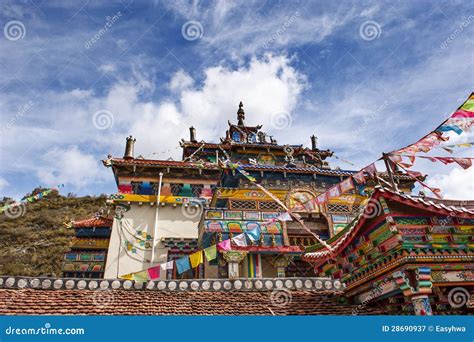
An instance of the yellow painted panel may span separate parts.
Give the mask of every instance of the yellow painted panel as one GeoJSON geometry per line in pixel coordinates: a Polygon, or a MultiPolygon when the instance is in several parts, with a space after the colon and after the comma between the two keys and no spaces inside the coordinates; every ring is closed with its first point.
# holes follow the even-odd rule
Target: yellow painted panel
{"type": "MultiPolygon", "coordinates": [[[[217,198],[222,199],[229,199],[250,200],[272,200],[265,193],[260,190],[246,189],[219,189],[218,191],[217,198]]],[[[284,190],[271,190],[269,191],[282,201],[285,197],[288,191],[284,190]]]]}
{"type": "MultiPolygon", "coordinates": [[[[156,202],[157,196],[151,195],[127,194],[115,194],[108,197],[116,202],[144,202],[142,203],[156,202]]],[[[160,203],[172,203],[170,204],[178,203],[176,204],[188,203],[193,200],[199,200],[196,198],[191,197],[173,196],[160,196],[160,203]]]]}

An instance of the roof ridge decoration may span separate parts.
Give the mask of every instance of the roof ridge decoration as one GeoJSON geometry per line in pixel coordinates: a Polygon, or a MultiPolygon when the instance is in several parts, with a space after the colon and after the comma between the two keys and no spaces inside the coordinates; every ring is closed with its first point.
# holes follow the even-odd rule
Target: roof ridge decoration
{"type": "Polygon", "coordinates": [[[245,118],[245,113],[243,109],[243,105],[242,101],[240,101],[239,106],[239,108],[237,112],[238,125],[241,126],[245,126],[244,122],[245,118]]]}

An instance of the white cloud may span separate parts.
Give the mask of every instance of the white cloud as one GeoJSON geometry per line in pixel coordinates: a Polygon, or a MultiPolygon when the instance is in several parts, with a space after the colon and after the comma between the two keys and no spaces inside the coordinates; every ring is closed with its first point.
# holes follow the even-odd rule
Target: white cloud
{"type": "MultiPolygon", "coordinates": [[[[421,64],[401,69],[387,70],[381,75],[374,74],[367,79],[359,79],[348,82],[339,88],[336,93],[325,98],[317,97],[319,103],[307,105],[319,115],[308,116],[303,120],[293,120],[293,130],[281,132],[286,139],[290,139],[295,130],[305,137],[313,133],[317,135],[322,148],[330,148],[342,151],[341,157],[354,161],[361,167],[380,157],[382,152],[389,152],[415,142],[449,116],[468,97],[471,87],[471,78],[462,76],[472,74],[472,60],[470,52],[458,48],[464,43],[460,40],[454,43],[458,46],[439,54],[435,54],[421,64]]],[[[472,133],[453,137],[449,143],[471,141],[472,133]]],[[[432,168],[420,169],[431,175],[432,168]]],[[[347,169],[348,165],[340,165],[347,169]]]]}
{"type": "MultiPolygon", "coordinates": [[[[227,119],[235,122],[238,102],[243,100],[247,125],[264,124],[264,130],[274,134],[280,143],[308,143],[310,134],[318,135],[321,148],[335,148],[345,158],[362,166],[379,157],[381,151],[388,151],[412,142],[437,124],[440,118],[463,100],[472,82],[472,54],[466,48],[470,39],[467,30],[442,51],[437,47],[457,27],[453,20],[427,21],[433,11],[414,14],[411,4],[381,9],[378,4],[308,2],[304,4],[287,2],[276,5],[263,2],[251,2],[242,7],[238,2],[219,1],[209,7],[197,1],[165,3],[176,11],[167,12],[166,24],[160,32],[148,31],[148,22],[140,16],[133,18],[129,16],[92,50],[84,51],[82,45],[98,28],[91,24],[89,14],[75,14],[74,30],[66,37],[50,23],[37,16],[27,20],[27,39],[13,44],[6,40],[0,41],[0,83],[20,87],[0,93],[2,127],[16,114],[18,105],[26,102],[32,95],[21,86],[31,87],[40,94],[32,110],[16,120],[13,127],[1,137],[0,152],[2,168],[12,185],[18,183],[9,174],[41,174],[41,179],[56,183],[55,176],[77,186],[96,183],[97,160],[110,152],[116,156],[122,154],[126,136],[131,133],[137,138],[136,153],[152,158],[180,157],[180,149],[174,148],[181,137],[187,138],[190,124],[197,128],[198,140],[216,141],[225,132],[227,119]],[[180,26],[188,20],[198,20],[204,27],[204,38],[192,43],[184,41],[186,56],[181,57],[182,49],[169,41],[179,39],[180,26]],[[382,38],[370,43],[361,40],[358,33],[360,23],[369,18],[378,21],[383,28],[382,38]],[[113,113],[114,125],[110,129],[97,130],[92,123],[92,116],[101,109],[113,113]],[[292,115],[291,129],[279,130],[272,126],[272,114],[283,112],[292,115]],[[260,56],[265,51],[281,51],[296,48],[297,61],[279,54],[248,60],[250,56],[260,56]],[[65,170],[64,162],[76,169],[75,158],[95,167],[81,173],[65,170]],[[307,71],[315,91],[302,93],[309,83],[299,70],[307,71]],[[410,38],[407,44],[392,44],[388,37],[410,38]],[[334,50],[348,52],[330,63],[334,50]],[[229,56],[240,63],[238,67],[228,67],[229,56]],[[168,75],[178,65],[186,69],[168,75]],[[161,48],[141,50],[141,46],[151,47],[150,43],[161,48]],[[401,58],[406,66],[391,62],[401,58]],[[389,106],[377,110],[389,98],[389,106]],[[46,39],[43,32],[55,32],[46,39]],[[318,58],[319,54],[325,55],[328,61],[318,58]],[[167,36],[168,28],[176,35],[167,36]],[[414,29],[414,23],[424,23],[414,29]]],[[[12,17],[26,18],[21,7],[7,6],[12,17]]],[[[452,173],[442,169],[439,180],[450,179],[452,173]]],[[[99,165],[110,183],[114,184],[110,172],[99,165]]],[[[421,167],[433,174],[439,170],[421,167]]]]}
{"type": "Polygon", "coordinates": [[[269,9],[265,8],[267,3],[259,1],[240,6],[236,2],[224,1],[219,1],[213,6],[207,6],[203,3],[195,2],[175,1],[164,3],[178,15],[183,22],[191,19],[199,21],[203,27],[204,31],[202,50],[203,54],[208,55],[217,51],[231,56],[238,60],[243,56],[259,54],[263,51],[272,51],[277,48],[284,47],[286,48],[303,44],[312,44],[321,42],[358,15],[352,4],[347,4],[342,8],[338,6],[326,6],[322,12],[316,3],[307,2],[302,5],[298,3],[284,2],[269,9]]]}
{"type": "Polygon", "coordinates": [[[102,65],[99,67],[99,70],[105,73],[110,73],[116,71],[117,69],[115,65],[111,63],[107,63],[102,65]]]}
{"type": "Polygon", "coordinates": [[[380,8],[379,4],[377,4],[375,5],[370,7],[364,8],[360,14],[361,17],[372,17],[379,12],[380,8]]]}
{"type": "Polygon", "coordinates": [[[175,102],[149,103],[141,103],[130,98],[126,100],[120,95],[109,95],[109,101],[115,100],[117,96],[124,102],[117,107],[128,108],[130,112],[139,114],[134,118],[131,132],[137,137],[136,152],[148,154],[154,152],[170,149],[175,152],[173,157],[179,158],[179,150],[174,149],[180,138],[188,138],[187,128],[192,125],[197,127],[197,140],[216,141],[224,135],[228,120],[236,123],[236,113],[239,101],[243,101],[246,114],[246,123],[250,125],[263,124],[271,131],[272,115],[279,112],[292,113],[296,106],[300,95],[306,85],[306,78],[290,65],[291,59],[285,56],[278,56],[268,55],[261,59],[252,59],[248,66],[232,69],[222,66],[211,67],[204,71],[205,77],[202,84],[181,89],[175,102]]]}
{"type": "Polygon", "coordinates": [[[72,146],[67,148],[54,148],[47,152],[43,157],[44,164],[38,167],[37,172],[38,178],[48,186],[53,186],[64,183],[72,185],[78,189],[85,186],[99,183],[106,180],[107,174],[99,162],[93,155],[80,151],[77,146],[72,146]]]}
{"type": "Polygon", "coordinates": [[[426,182],[431,186],[442,189],[442,194],[444,198],[448,199],[471,200],[474,198],[474,167],[464,170],[460,168],[456,168],[452,169],[449,173],[445,174],[439,174],[435,175],[426,182]]]}
{"type": "Polygon", "coordinates": [[[191,76],[181,69],[174,73],[169,83],[169,89],[173,91],[181,91],[187,89],[193,85],[194,81],[191,76]]]}
{"type": "MultiPolygon", "coordinates": [[[[32,109],[17,121],[16,125],[3,133],[0,148],[2,160],[2,171],[6,173],[36,174],[40,181],[49,185],[67,183],[77,188],[83,188],[105,180],[112,184],[113,180],[110,171],[99,164],[99,159],[105,158],[108,152],[118,157],[122,155],[126,136],[133,134],[137,139],[135,152],[149,158],[181,158],[181,150],[177,148],[180,138],[188,138],[188,127],[193,125],[198,129],[198,140],[218,141],[227,127],[227,119],[236,122],[236,113],[240,99],[244,102],[248,124],[267,124],[266,130],[270,129],[271,116],[275,111],[292,113],[306,84],[306,78],[291,66],[291,59],[285,56],[268,56],[258,59],[253,59],[245,66],[234,68],[219,65],[203,70],[203,81],[199,84],[191,83],[190,75],[175,75],[175,90],[172,98],[163,97],[156,101],[150,99],[150,76],[136,70],[128,81],[118,80],[102,97],[89,90],[79,89],[63,92],[48,91],[43,93],[41,100],[36,102],[32,109]],[[94,126],[93,115],[100,110],[112,112],[114,125],[101,131],[94,126]]],[[[7,115],[9,106],[13,110],[17,100],[3,95],[3,110],[7,115]]]]}
{"type": "Polygon", "coordinates": [[[7,187],[8,185],[9,187],[9,182],[5,179],[6,178],[0,177],[0,191],[7,187]]]}

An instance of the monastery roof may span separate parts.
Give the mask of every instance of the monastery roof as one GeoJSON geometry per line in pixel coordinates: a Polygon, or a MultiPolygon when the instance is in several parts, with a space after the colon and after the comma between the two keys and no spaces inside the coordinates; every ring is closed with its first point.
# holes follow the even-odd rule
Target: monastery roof
{"type": "Polygon", "coordinates": [[[101,217],[94,217],[88,219],[77,221],[73,221],[73,227],[76,228],[97,227],[111,227],[114,220],[110,219],[101,217]]]}
{"type": "Polygon", "coordinates": [[[261,129],[262,127],[262,125],[253,126],[239,125],[233,124],[228,121],[229,128],[230,127],[247,132],[255,132],[261,129]]]}
{"type": "Polygon", "coordinates": [[[186,147],[190,146],[193,147],[199,147],[203,146],[205,148],[212,148],[217,149],[221,148],[225,149],[229,149],[231,148],[231,144],[225,143],[210,143],[202,141],[203,142],[191,141],[182,141],[181,144],[186,147]]]}
{"type": "Polygon", "coordinates": [[[213,148],[217,149],[221,148],[227,150],[231,149],[233,146],[250,147],[268,148],[275,149],[279,149],[284,150],[287,146],[291,146],[294,150],[296,154],[301,153],[313,156],[319,153],[331,153],[331,150],[313,150],[306,148],[301,144],[295,145],[285,145],[266,143],[260,143],[238,142],[234,141],[228,142],[216,143],[212,143],[201,141],[202,142],[193,141],[185,141],[181,141],[182,146],[187,147],[196,147],[213,148]]]}
{"type": "MultiPolygon", "coordinates": [[[[358,172],[358,171],[345,170],[337,169],[329,169],[319,168],[312,165],[309,165],[305,167],[290,167],[282,165],[268,165],[246,164],[242,164],[241,167],[246,170],[255,171],[274,171],[278,172],[299,173],[309,173],[311,174],[315,173],[324,175],[335,176],[341,176],[345,177],[350,176],[358,172]]],[[[394,178],[412,180],[411,176],[403,174],[396,174],[394,178]]],[[[377,173],[384,177],[388,177],[386,172],[377,173]]]]}
{"type": "Polygon", "coordinates": [[[474,218],[474,210],[468,209],[474,207],[474,200],[469,200],[465,201],[446,199],[428,198],[414,197],[410,195],[380,187],[376,189],[377,196],[383,196],[396,201],[416,207],[420,209],[426,209],[447,215],[460,214],[464,217],[469,218],[474,218]]]}
{"type": "MultiPolygon", "coordinates": [[[[375,191],[372,195],[369,201],[375,200],[381,196],[387,199],[395,201],[409,206],[418,209],[448,216],[453,216],[474,219],[474,210],[468,209],[464,206],[455,206],[451,205],[447,206],[444,202],[452,204],[452,200],[429,200],[393,191],[385,188],[377,187],[375,191]]],[[[373,217],[373,206],[367,205],[362,211],[353,221],[346,226],[347,227],[328,241],[333,249],[332,253],[326,248],[318,244],[307,248],[308,253],[304,254],[303,259],[309,261],[315,261],[322,262],[335,255],[339,254],[350,242],[357,234],[367,220],[373,217]]],[[[473,205],[474,201],[466,201],[467,204],[473,205]]]]}
{"type": "MultiPolygon", "coordinates": [[[[112,158],[103,161],[104,165],[129,166],[157,166],[168,167],[206,169],[212,169],[216,170],[220,169],[220,166],[214,163],[205,163],[182,161],[164,160],[144,159],[136,158],[132,159],[116,158],[112,158]]],[[[305,167],[290,167],[283,165],[269,165],[247,164],[240,165],[246,170],[253,171],[271,171],[278,172],[319,174],[333,176],[349,176],[355,174],[357,171],[335,169],[329,169],[319,168],[312,165],[309,165],[305,167]]],[[[403,174],[396,174],[394,178],[412,180],[411,176],[403,174]]],[[[386,178],[386,173],[382,172],[379,174],[386,178]]]]}
{"type": "Polygon", "coordinates": [[[356,171],[341,170],[335,169],[328,169],[318,168],[309,164],[307,167],[290,167],[282,165],[269,165],[247,164],[243,164],[240,166],[246,170],[263,171],[275,171],[288,172],[311,173],[317,173],[330,175],[345,176],[349,176],[356,173],[356,171]]]}
{"type": "MultiPolygon", "coordinates": [[[[293,278],[271,279],[252,279],[250,283],[262,285],[263,289],[246,290],[244,285],[240,290],[235,289],[236,282],[247,282],[243,279],[234,281],[220,280],[151,281],[146,284],[120,280],[60,279],[45,279],[0,277],[0,315],[75,315],[79,314],[95,315],[350,315],[356,307],[338,302],[338,298],[343,292],[325,289],[328,280],[320,281],[321,290],[314,289],[315,278],[299,279],[299,289],[288,289],[284,286],[279,291],[265,288],[269,280],[274,286],[279,279],[282,284],[297,284],[298,279],[293,278]],[[201,286],[206,281],[211,284],[210,289],[206,291],[192,289],[193,282],[201,286]],[[158,289],[161,283],[168,287],[173,283],[174,289],[158,289]],[[224,285],[218,290],[214,290],[214,282],[224,285]],[[99,290],[105,284],[114,290],[99,290]],[[231,289],[225,290],[225,283],[231,284],[231,289]],[[308,283],[312,289],[305,289],[308,283]],[[67,290],[68,284],[73,286],[67,290]],[[186,289],[181,285],[186,283],[186,289]],[[142,286],[146,288],[136,288],[142,286]]],[[[382,310],[366,306],[359,314],[383,314],[382,310]]],[[[330,284],[336,283],[329,280],[330,284]]]]}
{"type": "Polygon", "coordinates": [[[136,158],[132,159],[116,158],[112,158],[104,162],[105,165],[110,160],[111,165],[126,166],[130,165],[147,166],[160,166],[167,167],[190,168],[199,168],[214,169],[218,169],[217,165],[213,163],[201,163],[182,161],[163,160],[143,159],[136,158]]]}
{"type": "MultiPolygon", "coordinates": [[[[258,143],[238,142],[232,141],[230,142],[216,143],[200,142],[182,141],[181,144],[186,147],[190,146],[195,147],[213,148],[218,149],[219,147],[223,149],[229,150],[234,146],[249,147],[270,148],[275,149],[279,149],[283,150],[287,145],[283,145],[266,143],[258,143]]],[[[300,150],[304,150],[303,145],[289,145],[297,151],[300,150]]]]}

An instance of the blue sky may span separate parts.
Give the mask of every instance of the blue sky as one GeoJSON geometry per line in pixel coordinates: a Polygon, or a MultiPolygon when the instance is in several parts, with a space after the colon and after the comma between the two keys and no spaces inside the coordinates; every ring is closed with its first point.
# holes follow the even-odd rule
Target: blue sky
{"type": "MultiPolygon", "coordinates": [[[[36,186],[52,186],[64,182],[64,192],[83,194],[112,193],[116,191],[112,173],[99,162],[109,154],[122,156],[126,136],[132,134],[137,138],[136,153],[149,158],[179,158],[178,139],[188,138],[188,126],[195,125],[199,140],[217,141],[224,133],[228,120],[235,121],[238,102],[243,100],[248,124],[260,124],[280,142],[309,145],[311,133],[318,135],[320,147],[333,149],[339,157],[354,162],[354,167],[332,158],[331,165],[349,168],[363,167],[387,152],[412,143],[435,127],[455,110],[474,89],[474,7],[467,1],[343,1],[251,1],[247,2],[87,1],[81,2],[45,1],[2,1],[0,5],[0,25],[4,29],[0,38],[0,161],[0,195],[18,198],[36,186]]],[[[474,190],[474,171],[420,162],[416,168],[430,174],[429,184],[441,187],[446,197],[472,198],[474,190]]],[[[470,133],[453,138],[452,142],[473,141],[470,133]]],[[[472,156],[472,149],[456,152],[460,156],[472,156]]]]}

